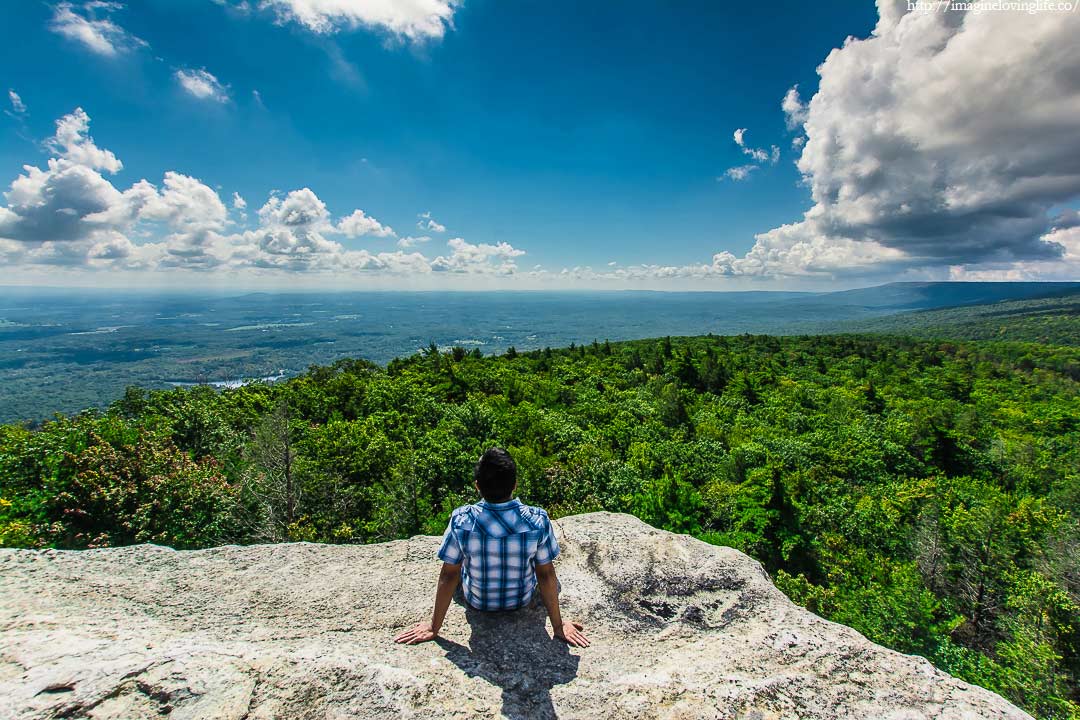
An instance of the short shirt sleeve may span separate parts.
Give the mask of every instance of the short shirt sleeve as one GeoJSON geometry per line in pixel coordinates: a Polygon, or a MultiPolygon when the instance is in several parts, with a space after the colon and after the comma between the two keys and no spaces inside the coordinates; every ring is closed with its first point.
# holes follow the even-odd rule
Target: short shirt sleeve
{"type": "Polygon", "coordinates": [[[438,558],[444,562],[454,565],[462,563],[464,559],[464,553],[459,540],[453,528],[453,520],[452,518],[444,534],[442,544],[438,552],[438,558]]]}
{"type": "Polygon", "coordinates": [[[560,551],[559,545],[552,525],[549,519],[545,513],[543,516],[543,526],[540,540],[537,547],[537,551],[534,559],[536,565],[542,565],[550,563],[559,555],[560,551]]]}

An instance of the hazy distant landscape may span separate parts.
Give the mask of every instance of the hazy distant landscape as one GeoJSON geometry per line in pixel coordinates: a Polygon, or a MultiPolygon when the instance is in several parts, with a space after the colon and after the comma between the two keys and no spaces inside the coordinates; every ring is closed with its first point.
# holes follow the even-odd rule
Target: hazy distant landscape
{"type": "Polygon", "coordinates": [[[938,320],[914,315],[914,321],[894,325],[884,318],[909,311],[1054,295],[1080,290],[1080,283],[901,283],[860,290],[818,294],[778,292],[694,293],[640,292],[579,293],[503,292],[498,293],[430,292],[247,294],[233,296],[169,295],[99,291],[37,291],[15,288],[0,289],[0,369],[6,381],[0,386],[0,422],[44,420],[56,412],[70,413],[105,405],[121,396],[127,385],[155,388],[194,384],[231,385],[243,380],[283,378],[344,357],[364,358],[381,364],[435,344],[443,350],[457,345],[487,355],[501,353],[512,346],[519,350],[670,335],[809,334],[850,330],[877,332],[910,331],[913,324],[931,325],[938,320]]]}

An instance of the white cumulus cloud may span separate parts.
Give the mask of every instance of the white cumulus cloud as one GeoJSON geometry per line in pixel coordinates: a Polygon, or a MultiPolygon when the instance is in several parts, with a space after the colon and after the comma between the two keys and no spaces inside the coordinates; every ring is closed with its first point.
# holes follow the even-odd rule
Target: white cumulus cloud
{"type": "Polygon", "coordinates": [[[792,87],[781,104],[790,125],[803,129],[806,138],[798,164],[814,203],[802,219],[758,235],[752,251],[728,263],[732,272],[777,275],[824,274],[910,268],[1046,268],[1046,263],[1064,262],[1069,252],[1061,234],[1052,231],[1051,209],[1080,197],[1080,137],[1075,128],[1080,113],[1080,15],[1065,13],[953,12],[939,13],[908,12],[906,0],[879,0],[879,21],[870,38],[849,40],[821,63],[819,91],[805,105],[792,87]]]}
{"type": "Polygon", "coordinates": [[[790,131],[802,125],[807,119],[807,107],[802,101],[798,91],[798,86],[796,85],[788,90],[781,102],[781,108],[785,116],[785,123],[790,131]]]}
{"type": "Polygon", "coordinates": [[[124,165],[111,151],[98,147],[89,134],[89,116],[80,108],[56,121],[56,134],[43,144],[56,155],[49,159],[45,170],[28,164],[4,194],[7,205],[0,210],[0,251],[9,262],[93,268],[140,269],[161,266],[162,261],[177,253],[186,255],[185,267],[206,267],[220,263],[220,259],[212,259],[206,249],[217,242],[225,221],[225,208],[211,188],[188,176],[173,172],[166,172],[162,191],[143,179],[122,192],[100,173],[118,173],[124,165]],[[136,244],[131,239],[141,223],[163,227],[166,236],[159,242],[136,244]]]}
{"type": "Polygon", "coordinates": [[[447,244],[451,251],[449,255],[436,257],[431,263],[431,269],[436,272],[465,273],[486,273],[507,275],[515,273],[517,269],[515,258],[525,254],[523,250],[516,248],[503,241],[493,245],[484,243],[472,244],[461,238],[451,238],[447,244]]]}
{"type": "Polygon", "coordinates": [[[337,226],[337,232],[349,237],[358,237],[368,235],[379,237],[394,237],[396,234],[392,227],[384,225],[374,218],[365,214],[363,210],[357,209],[351,214],[341,219],[337,226]]]}
{"type": "Polygon", "coordinates": [[[65,116],[56,121],[56,134],[46,142],[46,146],[58,154],[61,159],[96,170],[104,170],[110,173],[116,173],[122,169],[122,164],[112,152],[98,147],[89,135],[89,117],[82,108],[76,108],[73,113],[65,116]]]}

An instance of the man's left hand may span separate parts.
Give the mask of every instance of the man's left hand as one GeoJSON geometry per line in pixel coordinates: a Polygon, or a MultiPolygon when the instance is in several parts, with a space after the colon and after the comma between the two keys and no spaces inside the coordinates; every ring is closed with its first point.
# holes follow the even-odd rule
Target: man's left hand
{"type": "Polygon", "coordinates": [[[422,622],[394,637],[394,642],[412,645],[433,640],[437,637],[438,633],[432,627],[431,622],[422,622]]]}

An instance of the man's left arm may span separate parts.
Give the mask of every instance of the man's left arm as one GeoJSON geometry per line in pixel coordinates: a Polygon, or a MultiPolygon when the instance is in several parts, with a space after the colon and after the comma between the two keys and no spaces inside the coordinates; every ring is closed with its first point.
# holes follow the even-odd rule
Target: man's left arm
{"type": "Polygon", "coordinates": [[[395,642],[411,645],[433,640],[437,637],[454,594],[460,581],[461,565],[444,562],[439,575],[432,618],[430,622],[422,622],[394,637],[395,642]]]}

